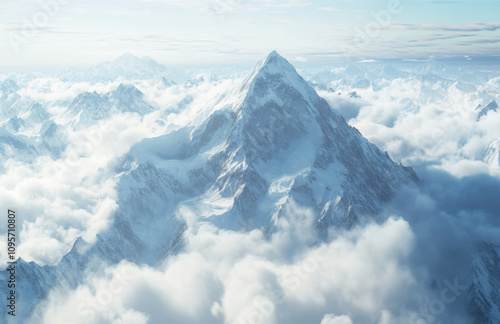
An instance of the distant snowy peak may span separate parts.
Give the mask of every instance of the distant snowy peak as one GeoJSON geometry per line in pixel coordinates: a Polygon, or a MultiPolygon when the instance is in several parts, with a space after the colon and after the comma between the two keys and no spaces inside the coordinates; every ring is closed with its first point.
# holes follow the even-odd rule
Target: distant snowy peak
{"type": "Polygon", "coordinates": [[[163,77],[160,78],[161,82],[165,87],[169,87],[173,86],[177,84],[176,82],[172,80],[168,80],[167,78],[163,77]]]}
{"type": "Polygon", "coordinates": [[[15,93],[1,95],[0,104],[0,122],[5,122],[10,119],[14,118],[12,121],[16,118],[22,120],[27,127],[35,126],[48,120],[51,116],[47,110],[39,103],[35,102],[31,99],[22,97],[15,93]]]}
{"type": "Polygon", "coordinates": [[[488,112],[492,111],[496,112],[497,111],[499,107],[495,100],[492,100],[489,104],[484,107],[479,106],[477,109],[479,110],[480,108],[477,119],[479,120],[482,117],[487,115],[488,113],[488,112]]]}
{"type": "Polygon", "coordinates": [[[401,78],[405,78],[409,77],[409,73],[404,71],[399,70],[391,66],[384,66],[379,72],[377,75],[380,78],[389,80],[393,80],[401,78]]]}
{"type": "Polygon", "coordinates": [[[100,82],[109,82],[117,80],[144,80],[156,78],[157,79],[165,78],[172,83],[185,83],[190,77],[186,72],[179,69],[167,67],[157,62],[153,59],[149,57],[140,58],[130,53],[125,53],[111,62],[104,62],[87,69],[69,69],[63,72],[62,78],[77,81],[88,80],[95,83],[100,82]]]}
{"type": "Polygon", "coordinates": [[[151,58],[147,57],[140,58],[136,56],[128,52],[123,54],[117,58],[108,65],[117,68],[119,67],[125,69],[133,69],[136,67],[140,68],[143,67],[147,67],[152,70],[160,70],[164,67],[151,58]]]}
{"type": "Polygon", "coordinates": [[[65,117],[71,120],[75,124],[88,124],[101,119],[108,118],[110,115],[110,109],[109,104],[107,99],[94,91],[95,92],[85,92],[80,94],[73,100],[69,106],[68,110],[65,117]]]}
{"type": "Polygon", "coordinates": [[[116,88],[118,89],[102,95],[96,92],[86,92],[79,94],[70,104],[65,119],[70,121],[74,124],[87,125],[101,119],[109,118],[113,113],[122,113],[127,112],[136,113],[143,116],[154,111],[153,107],[145,101],[145,97],[143,93],[133,85],[121,84],[116,88]]]}
{"type": "MultiPolygon", "coordinates": [[[[16,135],[9,131],[9,128],[14,130],[21,126],[16,124],[19,120],[14,119],[11,120],[11,124],[3,125],[3,127],[0,127],[0,160],[6,160],[10,158],[15,155],[17,160],[25,162],[31,162],[45,152],[38,150],[40,149],[36,147],[36,143],[27,136],[21,135],[16,135]]],[[[0,165],[0,170],[4,166],[0,165]]]]}
{"type": "Polygon", "coordinates": [[[17,83],[13,80],[9,78],[6,79],[0,83],[0,93],[5,94],[17,93],[16,92],[21,89],[20,88],[17,83]]]}
{"type": "Polygon", "coordinates": [[[109,94],[108,95],[109,100],[118,111],[123,112],[133,112],[137,113],[142,116],[150,113],[155,110],[151,105],[146,102],[144,94],[138,89],[135,86],[131,85],[120,84],[117,89],[109,94]]]}
{"type": "Polygon", "coordinates": [[[445,69],[443,65],[439,63],[435,60],[431,59],[423,64],[415,70],[416,73],[421,74],[427,74],[440,76],[445,69]]]}
{"type": "Polygon", "coordinates": [[[144,94],[138,89],[134,86],[129,84],[125,84],[121,83],[117,88],[117,89],[112,92],[112,95],[116,97],[124,97],[122,96],[128,97],[143,98],[144,94]]]}
{"type": "Polygon", "coordinates": [[[104,68],[110,75],[123,76],[135,76],[140,79],[145,78],[151,78],[156,76],[161,75],[167,71],[166,67],[158,63],[150,57],[146,57],[140,58],[130,53],[125,53],[113,61],[108,63],[101,63],[100,66],[104,68]]]}
{"type": "Polygon", "coordinates": [[[28,110],[21,112],[18,116],[18,117],[31,124],[35,124],[42,123],[50,119],[50,115],[47,111],[41,104],[37,103],[34,103],[28,110]]]}

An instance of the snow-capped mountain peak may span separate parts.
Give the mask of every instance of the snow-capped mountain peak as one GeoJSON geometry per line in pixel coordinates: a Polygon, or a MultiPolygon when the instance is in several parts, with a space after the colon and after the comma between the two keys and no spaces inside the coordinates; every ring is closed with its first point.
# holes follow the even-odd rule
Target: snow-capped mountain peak
{"type": "Polygon", "coordinates": [[[145,95],[138,89],[132,85],[121,83],[117,89],[106,94],[100,94],[96,92],[85,92],[78,95],[71,103],[64,119],[76,125],[86,126],[104,118],[107,118],[116,113],[136,113],[142,116],[152,112],[155,108],[145,101],[145,95]]]}
{"type": "Polygon", "coordinates": [[[188,74],[184,71],[174,68],[167,67],[157,62],[153,59],[149,57],[138,57],[130,53],[126,53],[111,61],[103,62],[87,69],[70,69],[63,72],[62,75],[64,79],[73,80],[90,80],[94,82],[106,82],[118,80],[143,80],[155,78],[165,78],[171,82],[180,83],[186,82],[189,78],[188,74]]]}
{"type": "Polygon", "coordinates": [[[478,107],[478,109],[481,109],[478,114],[477,120],[478,118],[478,120],[482,117],[488,114],[488,112],[493,111],[497,111],[499,107],[495,100],[492,100],[489,104],[484,107],[485,108],[478,107]]]}
{"type": "Polygon", "coordinates": [[[418,68],[416,70],[417,73],[422,74],[438,75],[439,76],[445,68],[445,67],[434,59],[431,59],[424,63],[418,68]]]}
{"type": "Polygon", "coordinates": [[[125,52],[127,53],[124,53],[120,56],[115,59],[112,63],[114,64],[121,65],[125,65],[133,63],[141,63],[142,61],[142,59],[129,52],[125,52]]]}
{"type": "Polygon", "coordinates": [[[151,72],[155,71],[159,72],[166,68],[149,57],[140,58],[128,52],[123,54],[111,62],[106,65],[111,70],[126,70],[140,72],[151,72]]]}
{"type": "Polygon", "coordinates": [[[279,55],[275,50],[270,53],[264,59],[259,62],[250,73],[244,83],[245,84],[251,83],[258,79],[263,78],[268,78],[270,75],[293,86],[299,87],[303,87],[306,83],[301,76],[299,76],[295,69],[286,59],[279,55]]]}
{"type": "Polygon", "coordinates": [[[1,82],[0,83],[0,93],[5,94],[7,94],[16,93],[20,88],[15,81],[9,78],[8,78],[1,82]]]}
{"type": "MultiPolygon", "coordinates": [[[[187,127],[161,137],[144,141],[136,145],[126,161],[135,160],[140,166],[131,173],[158,168],[163,169],[172,179],[169,183],[177,183],[184,189],[194,187],[208,190],[202,195],[218,197],[224,201],[226,209],[210,212],[211,206],[200,207],[203,199],[194,204],[198,212],[218,226],[236,230],[272,226],[286,202],[293,199],[318,208],[318,230],[325,236],[329,226],[353,226],[362,215],[372,214],[378,210],[383,202],[389,200],[396,185],[417,181],[415,173],[410,169],[397,164],[365,139],[353,128],[315,92],[288,61],[273,51],[264,60],[260,61],[238,89],[238,102],[228,106],[229,110],[216,110],[193,129],[187,127]],[[162,166],[167,165],[178,165],[179,161],[185,161],[183,168],[197,160],[196,168],[205,162],[203,182],[195,177],[188,181],[162,166]],[[271,194],[270,189],[280,187],[280,192],[271,194]]],[[[183,170],[184,174],[200,174],[197,170],[183,170]]],[[[157,171],[148,176],[141,174],[141,178],[156,177],[157,171]]]]}
{"type": "Polygon", "coordinates": [[[285,98],[293,98],[297,99],[300,97],[306,100],[316,100],[317,94],[297,72],[293,66],[284,58],[274,51],[258,63],[245,80],[241,89],[241,93],[247,98],[246,103],[242,104],[239,108],[251,109],[251,107],[258,106],[270,101],[289,107],[282,99],[285,98]]]}

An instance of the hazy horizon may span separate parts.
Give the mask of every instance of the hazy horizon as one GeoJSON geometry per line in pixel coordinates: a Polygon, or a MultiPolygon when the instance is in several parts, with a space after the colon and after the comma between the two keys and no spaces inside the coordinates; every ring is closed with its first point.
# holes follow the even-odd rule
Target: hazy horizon
{"type": "Polygon", "coordinates": [[[89,66],[114,59],[124,52],[131,52],[138,56],[149,56],[166,65],[213,65],[252,64],[273,49],[292,61],[325,64],[348,60],[354,61],[392,59],[422,59],[449,57],[489,57],[495,60],[500,56],[500,24],[496,15],[500,10],[500,2],[483,0],[474,2],[454,1],[364,1],[353,3],[346,1],[254,0],[184,1],[168,0],[130,1],[122,2],[113,0],[104,2],[71,0],[14,1],[0,3],[0,28],[4,37],[0,38],[0,70],[35,70],[58,69],[73,66],[89,66]]]}
{"type": "MultiPolygon", "coordinates": [[[[457,56],[451,57],[431,57],[418,59],[372,58],[347,58],[341,59],[335,58],[322,61],[304,61],[284,56],[299,69],[319,69],[331,67],[335,67],[342,68],[350,66],[363,66],[371,68],[390,66],[403,70],[412,70],[426,63],[433,61],[446,67],[453,67],[469,69],[486,69],[487,71],[500,69],[497,62],[500,62],[500,56],[484,57],[486,56],[470,57],[457,56]]],[[[31,73],[51,73],[62,72],[69,69],[86,69],[113,62],[127,55],[131,55],[140,59],[144,59],[149,58],[166,67],[192,70],[196,70],[224,68],[233,68],[245,71],[250,70],[257,62],[265,57],[271,51],[268,51],[246,62],[236,63],[230,63],[220,62],[211,64],[192,62],[186,62],[183,64],[170,64],[160,58],[154,57],[147,55],[143,56],[130,52],[124,52],[113,58],[104,60],[97,60],[93,62],[85,64],[82,63],[64,64],[52,66],[24,67],[4,67],[0,66],[0,74],[5,74],[18,73],[22,74],[31,73]]]]}

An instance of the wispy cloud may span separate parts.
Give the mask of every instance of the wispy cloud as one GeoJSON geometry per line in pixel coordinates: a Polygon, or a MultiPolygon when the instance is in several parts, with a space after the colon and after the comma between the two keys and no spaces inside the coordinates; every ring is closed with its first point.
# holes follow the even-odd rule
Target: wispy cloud
{"type": "Polygon", "coordinates": [[[479,39],[467,41],[462,42],[461,44],[467,45],[478,44],[493,44],[500,43],[500,38],[494,38],[490,39],[479,39]]]}
{"type": "Polygon", "coordinates": [[[322,7],[317,10],[328,11],[334,12],[341,11],[345,11],[345,9],[343,9],[332,7],[322,7]]]}
{"type": "Polygon", "coordinates": [[[461,1],[447,0],[449,1],[443,0],[434,0],[429,2],[440,4],[452,4],[461,3],[461,1]]]}
{"type": "Polygon", "coordinates": [[[354,12],[366,12],[369,10],[358,9],[354,10],[350,9],[346,9],[334,7],[321,7],[317,10],[332,12],[349,12],[347,11],[354,12]]]}
{"type": "Polygon", "coordinates": [[[217,0],[211,1],[195,0],[191,1],[175,0],[145,0],[148,2],[164,4],[166,5],[194,9],[198,9],[211,12],[215,14],[221,14],[239,11],[254,11],[272,8],[288,8],[298,6],[305,6],[312,5],[312,2],[301,0],[217,0]]]}
{"type": "Polygon", "coordinates": [[[471,32],[489,31],[493,31],[500,30],[500,23],[492,22],[474,22],[467,24],[419,24],[407,23],[395,22],[385,26],[386,29],[390,29],[404,31],[435,31],[433,32],[442,31],[471,32]]]}

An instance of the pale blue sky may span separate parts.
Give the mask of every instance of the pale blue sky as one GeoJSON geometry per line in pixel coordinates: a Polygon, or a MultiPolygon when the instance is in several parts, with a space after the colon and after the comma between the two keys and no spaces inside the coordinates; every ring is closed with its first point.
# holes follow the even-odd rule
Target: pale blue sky
{"type": "Polygon", "coordinates": [[[454,1],[404,0],[319,1],[297,0],[220,0],[214,1],[190,0],[3,0],[0,4],[0,69],[47,69],[79,65],[90,65],[105,60],[111,60],[125,52],[131,52],[139,56],[150,56],[162,63],[173,65],[191,65],[252,63],[273,49],[288,58],[311,62],[333,62],[347,57],[355,60],[383,58],[416,59],[447,56],[500,56],[500,0],[454,1]],[[45,13],[39,3],[51,4],[49,14],[45,13]],[[39,25],[34,31],[26,26],[39,25]]]}

